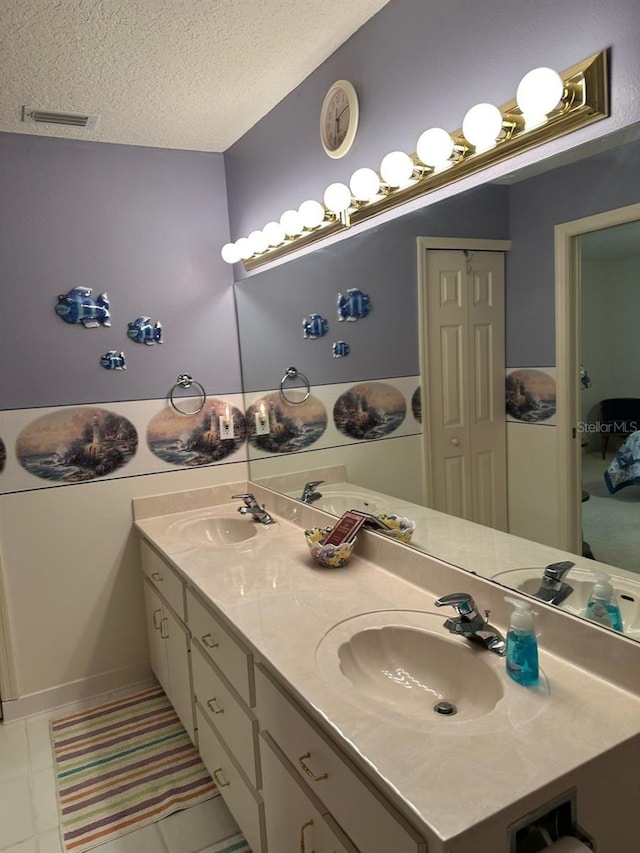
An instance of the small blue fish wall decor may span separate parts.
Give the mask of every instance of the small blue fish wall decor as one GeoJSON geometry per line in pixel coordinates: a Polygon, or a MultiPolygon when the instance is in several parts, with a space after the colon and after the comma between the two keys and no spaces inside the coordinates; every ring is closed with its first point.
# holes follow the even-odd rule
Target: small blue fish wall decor
{"type": "Polygon", "coordinates": [[[309,318],[304,317],[303,322],[304,338],[315,339],[322,337],[328,332],[328,321],[318,313],[312,313],[309,318]]]}
{"type": "Polygon", "coordinates": [[[55,308],[55,313],[66,322],[72,324],[81,324],[86,328],[93,328],[101,325],[110,327],[110,305],[106,292],[101,294],[95,299],[91,296],[92,288],[78,286],[72,289],[67,293],[58,296],[58,302],[55,308]]]}
{"type": "Polygon", "coordinates": [[[337,301],[338,315],[338,320],[341,322],[345,320],[350,321],[356,321],[357,319],[366,317],[372,308],[369,296],[356,288],[349,288],[345,297],[339,292],[337,301]]]}
{"type": "Polygon", "coordinates": [[[139,317],[134,321],[129,323],[127,334],[129,338],[138,343],[149,345],[159,344],[163,343],[162,329],[161,322],[156,322],[153,326],[149,317],[139,317]]]}
{"type": "Polygon", "coordinates": [[[343,341],[333,342],[332,353],[333,351],[333,357],[336,358],[344,357],[349,355],[350,349],[349,344],[343,341]]]}
{"type": "Polygon", "coordinates": [[[112,370],[126,370],[126,361],[123,351],[118,352],[114,350],[110,350],[100,358],[100,363],[104,368],[112,370]]]}

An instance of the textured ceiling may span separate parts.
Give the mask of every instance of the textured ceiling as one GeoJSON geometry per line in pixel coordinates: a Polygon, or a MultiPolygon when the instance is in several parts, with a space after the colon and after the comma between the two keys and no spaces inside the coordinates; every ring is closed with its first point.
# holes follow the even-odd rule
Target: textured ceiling
{"type": "Polygon", "coordinates": [[[26,133],[129,144],[223,152],[300,83],[366,21],[384,6],[389,0],[0,0],[0,131],[26,133]],[[94,130],[45,125],[28,125],[21,121],[22,105],[100,115],[94,130]]]}

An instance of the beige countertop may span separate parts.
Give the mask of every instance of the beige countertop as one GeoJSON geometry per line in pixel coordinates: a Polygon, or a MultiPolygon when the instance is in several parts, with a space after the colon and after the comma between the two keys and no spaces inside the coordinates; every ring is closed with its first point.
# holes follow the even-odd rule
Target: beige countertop
{"type": "MultiPolygon", "coordinates": [[[[315,719],[325,723],[336,740],[429,839],[447,840],[463,833],[638,734],[640,730],[640,697],[588,672],[569,656],[552,655],[545,645],[545,635],[554,640],[560,626],[572,625],[581,646],[611,642],[608,632],[564,614],[543,613],[540,662],[544,677],[539,688],[522,688],[504,673],[504,659],[483,650],[479,652],[504,680],[504,697],[490,714],[470,721],[427,715],[414,719],[363,697],[339,671],[338,660],[332,661],[330,636],[335,626],[359,614],[396,610],[434,613],[434,599],[449,592],[470,591],[482,609],[487,602],[494,606],[492,621],[504,632],[508,605],[499,606],[494,585],[428,556],[387,541],[379,550],[374,536],[366,534],[364,547],[358,541],[351,563],[342,570],[325,570],[312,563],[301,528],[324,517],[306,506],[302,512],[285,498],[278,499],[277,525],[261,528],[248,544],[195,547],[187,543],[181,530],[182,522],[212,513],[237,517],[238,502],[228,503],[236,484],[213,491],[221,506],[184,509],[199,502],[167,497],[146,500],[136,513],[136,527],[213,607],[227,618],[266,665],[284,682],[315,719]],[[383,562],[393,553],[394,573],[365,558],[378,549],[383,562]],[[284,520],[284,515],[297,515],[297,522],[284,520]],[[419,583],[406,579],[419,575],[419,583]]],[[[379,615],[382,621],[402,622],[402,614],[379,615]]]]}

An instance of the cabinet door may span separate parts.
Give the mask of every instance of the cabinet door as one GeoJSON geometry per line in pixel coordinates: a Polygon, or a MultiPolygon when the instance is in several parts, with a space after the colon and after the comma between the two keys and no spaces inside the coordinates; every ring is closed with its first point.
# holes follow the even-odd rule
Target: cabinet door
{"type": "Polygon", "coordinates": [[[189,653],[189,640],[188,631],[174,615],[166,604],[163,609],[162,631],[166,652],[169,681],[169,688],[167,692],[172,704],[190,737],[191,741],[195,743],[194,721],[194,714],[191,685],[189,653]]]}
{"type": "Polygon", "coordinates": [[[344,837],[341,841],[332,830],[323,816],[290,773],[277,752],[278,748],[269,736],[263,733],[260,740],[260,747],[263,775],[263,796],[265,803],[265,814],[268,851],[302,851],[302,853],[357,853],[356,848],[344,837]]]}
{"type": "Polygon", "coordinates": [[[151,668],[166,693],[170,695],[170,685],[168,664],[165,643],[163,636],[167,625],[162,622],[164,617],[162,600],[150,582],[144,579],[144,590],[147,630],[149,642],[151,668]]]}

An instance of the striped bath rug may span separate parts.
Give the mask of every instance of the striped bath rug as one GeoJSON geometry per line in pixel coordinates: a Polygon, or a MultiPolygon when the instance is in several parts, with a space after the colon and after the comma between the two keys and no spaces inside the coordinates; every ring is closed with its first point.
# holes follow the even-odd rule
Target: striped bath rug
{"type": "MultiPolygon", "coordinates": [[[[61,836],[67,853],[82,853],[106,842],[159,820],[175,812],[204,801],[219,793],[162,688],[158,686],[106,704],[53,721],[51,725],[61,836]]],[[[247,847],[223,847],[220,851],[244,851],[247,847]]]]}

